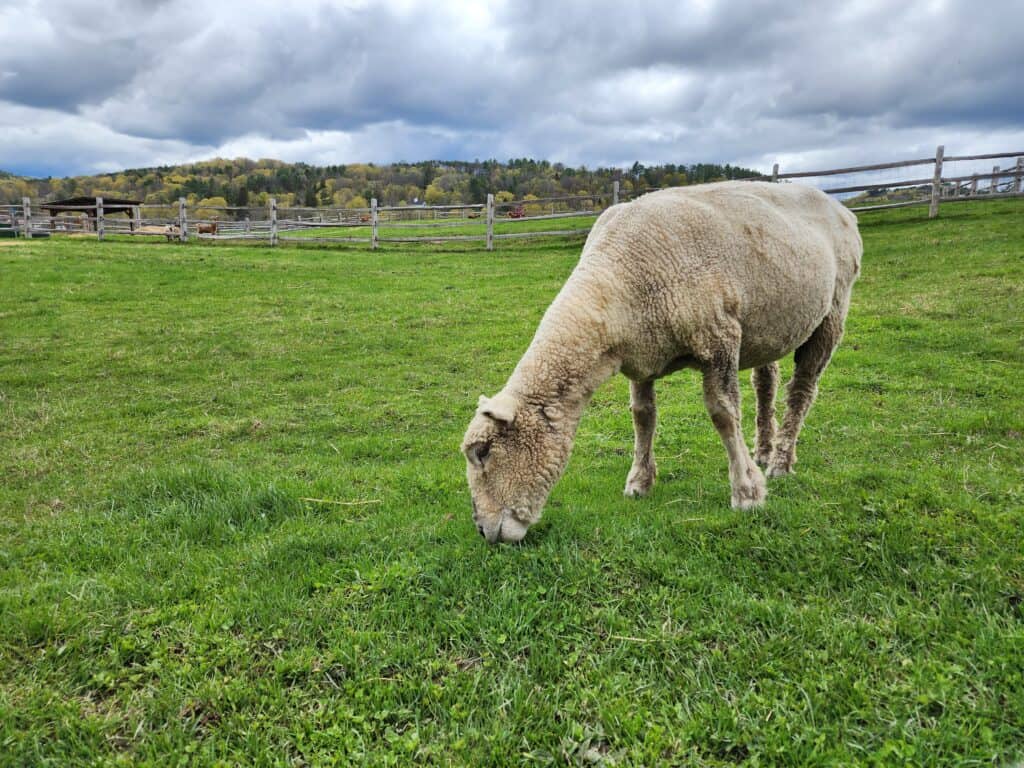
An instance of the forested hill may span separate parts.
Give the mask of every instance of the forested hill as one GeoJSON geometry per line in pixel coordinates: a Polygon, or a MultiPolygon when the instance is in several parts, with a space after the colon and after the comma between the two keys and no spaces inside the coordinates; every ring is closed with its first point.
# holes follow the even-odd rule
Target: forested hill
{"type": "Polygon", "coordinates": [[[484,203],[489,192],[504,200],[607,192],[617,177],[623,194],[642,189],[757,176],[757,171],[729,165],[708,164],[644,166],[638,163],[627,169],[574,167],[522,158],[508,161],[432,161],[386,165],[358,164],[319,166],[270,160],[217,159],[185,165],[130,170],[104,175],[40,179],[17,177],[0,171],[0,202],[20,202],[25,195],[35,200],[50,200],[82,195],[141,199],[148,203],[169,203],[186,196],[190,203],[205,202],[209,205],[260,206],[273,196],[283,206],[367,207],[369,198],[376,197],[381,205],[471,203],[484,203]]]}

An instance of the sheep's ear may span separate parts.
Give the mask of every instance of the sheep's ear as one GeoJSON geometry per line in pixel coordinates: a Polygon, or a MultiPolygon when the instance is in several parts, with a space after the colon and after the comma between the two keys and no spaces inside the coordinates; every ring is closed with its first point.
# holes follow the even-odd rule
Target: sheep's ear
{"type": "Polygon", "coordinates": [[[468,460],[474,465],[478,467],[482,467],[484,462],[489,454],[490,450],[490,444],[485,442],[476,442],[466,448],[465,453],[468,460]]]}
{"type": "Polygon", "coordinates": [[[491,399],[481,395],[478,406],[478,412],[483,415],[503,425],[508,425],[514,422],[518,403],[513,397],[504,393],[499,393],[491,399]]]}

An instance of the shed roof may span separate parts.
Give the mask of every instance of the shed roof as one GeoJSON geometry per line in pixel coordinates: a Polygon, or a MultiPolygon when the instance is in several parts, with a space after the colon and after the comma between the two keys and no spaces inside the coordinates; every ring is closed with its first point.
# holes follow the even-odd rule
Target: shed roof
{"type": "MultiPolygon", "coordinates": [[[[62,212],[75,212],[94,213],[96,204],[96,197],[77,196],[75,197],[43,203],[38,206],[52,215],[62,212]]],[[[139,200],[103,197],[103,204],[104,214],[125,213],[131,215],[133,207],[143,203],[139,200]]]]}

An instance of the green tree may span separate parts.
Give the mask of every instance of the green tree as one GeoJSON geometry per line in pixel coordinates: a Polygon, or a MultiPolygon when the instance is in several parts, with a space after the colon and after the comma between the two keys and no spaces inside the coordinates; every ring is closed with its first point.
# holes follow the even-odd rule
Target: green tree
{"type": "Polygon", "coordinates": [[[439,205],[446,202],[446,194],[443,189],[435,183],[431,183],[425,188],[424,199],[427,205],[439,205]]]}

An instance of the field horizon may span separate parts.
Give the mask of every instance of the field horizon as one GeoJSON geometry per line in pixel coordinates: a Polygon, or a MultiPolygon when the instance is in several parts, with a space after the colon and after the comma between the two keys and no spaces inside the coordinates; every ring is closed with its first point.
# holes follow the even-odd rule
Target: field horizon
{"type": "MultiPolygon", "coordinates": [[[[647,500],[621,497],[633,445],[626,380],[618,376],[598,391],[584,416],[568,469],[522,546],[486,547],[472,525],[459,441],[480,394],[497,392],[529,342],[539,318],[577,261],[583,238],[503,244],[491,254],[476,246],[271,247],[77,240],[0,241],[0,672],[0,765],[187,765],[653,765],[1011,765],[1024,756],[1024,200],[945,206],[936,220],[913,208],[861,216],[865,255],[846,330],[801,437],[796,476],[770,481],[768,503],[754,513],[730,510],[726,455],[703,407],[697,375],[684,371],[659,382],[658,486],[647,500]]],[[[743,374],[744,429],[752,442],[754,397],[743,374]]]]}

